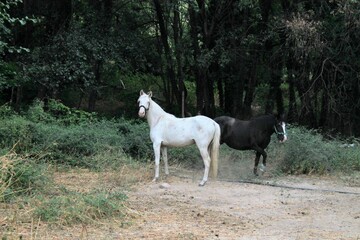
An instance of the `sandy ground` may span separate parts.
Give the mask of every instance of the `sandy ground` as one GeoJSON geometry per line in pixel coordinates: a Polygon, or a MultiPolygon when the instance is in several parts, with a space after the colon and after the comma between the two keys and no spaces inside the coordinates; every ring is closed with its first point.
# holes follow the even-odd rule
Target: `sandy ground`
{"type": "Polygon", "coordinates": [[[283,177],[267,183],[282,187],[245,183],[217,181],[211,181],[204,187],[198,187],[194,180],[173,177],[167,180],[168,185],[163,183],[151,183],[140,187],[134,192],[130,194],[130,207],[138,214],[133,225],[117,235],[118,239],[137,239],[141,238],[150,239],[360,239],[360,188],[342,186],[332,180],[306,177],[283,177]]]}

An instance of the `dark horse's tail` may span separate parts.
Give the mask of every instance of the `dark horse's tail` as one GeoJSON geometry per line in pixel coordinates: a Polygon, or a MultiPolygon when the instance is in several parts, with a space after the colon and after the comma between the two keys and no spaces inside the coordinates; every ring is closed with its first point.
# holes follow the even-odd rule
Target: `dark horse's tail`
{"type": "Polygon", "coordinates": [[[209,147],[210,156],[211,160],[210,165],[211,173],[211,177],[216,178],[218,173],[218,159],[219,155],[220,139],[221,134],[220,127],[215,121],[214,123],[215,129],[214,136],[211,143],[209,147]]]}

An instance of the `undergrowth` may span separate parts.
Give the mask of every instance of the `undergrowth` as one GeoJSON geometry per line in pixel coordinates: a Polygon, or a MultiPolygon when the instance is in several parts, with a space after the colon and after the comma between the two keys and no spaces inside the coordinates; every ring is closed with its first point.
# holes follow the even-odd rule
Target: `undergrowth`
{"type": "Polygon", "coordinates": [[[336,172],[350,173],[354,171],[360,171],[360,155],[359,153],[360,143],[358,139],[352,139],[350,144],[345,141],[334,139],[330,140],[326,139],[318,132],[314,130],[309,130],[299,126],[295,127],[293,126],[288,130],[289,140],[285,143],[285,147],[282,160],[280,167],[283,172],[293,174],[324,174],[336,172]]]}

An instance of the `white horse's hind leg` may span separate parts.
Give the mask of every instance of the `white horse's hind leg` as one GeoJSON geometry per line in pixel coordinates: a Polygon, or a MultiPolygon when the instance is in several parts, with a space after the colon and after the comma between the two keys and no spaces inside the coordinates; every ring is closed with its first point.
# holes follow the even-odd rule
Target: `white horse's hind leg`
{"type": "Polygon", "coordinates": [[[159,172],[160,156],[160,151],[161,143],[157,143],[155,142],[153,143],[153,147],[155,158],[155,178],[154,176],[153,182],[157,181],[159,177],[159,172]]]}
{"type": "Polygon", "coordinates": [[[202,181],[199,184],[199,186],[204,186],[208,179],[209,170],[210,168],[210,164],[211,160],[208,152],[207,147],[202,147],[204,148],[199,147],[200,153],[202,157],[204,164],[205,167],[204,174],[202,181]]]}
{"type": "Polygon", "coordinates": [[[165,166],[165,174],[168,175],[169,175],[168,161],[167,152],[167,147],[162,146],[161,149],[163,159],[165,166]]]}

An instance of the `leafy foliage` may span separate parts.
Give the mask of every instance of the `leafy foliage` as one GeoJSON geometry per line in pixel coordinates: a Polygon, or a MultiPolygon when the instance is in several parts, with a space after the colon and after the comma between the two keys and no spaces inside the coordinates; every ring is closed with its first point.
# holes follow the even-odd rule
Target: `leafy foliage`
{"type": "Polygon", "coordinates": [[[40,20],[33,17],[24,16],[26,17],[15,17],[11,11],[18,6],[23,0],[6,0],[0,2],[0,90],[10,87],[18,86],[20,83],[24,83],[17,76],[18,69],[17,65],[10,61],[4,61],[3,57],[5,54],[12,55],[30,51],[29,49],[21,46],[12,45],[14,36],[13,35],[14,28],[18,25],[23,26],[29,22],[36,23],[40,20]]]}
{"type": "Polygon", "coordinates": [[[21,47],[12,46],[8,43],[11,37],[11,33],[12,29],[10,27],[15,25],[16,24],[24,25],[29,21],[36,23],[38,20],[34,18],[30,18],[27,16],[23,18],[15,17],[10,14],[10,10],[15,7],[20,3],[22,3],[22,0],[6,0],[0,2],[0,55],[2,55],[6,50],[10,53],[18,52],[19,53],[22,51],[29,51],[29,49],[21,47]]]}

